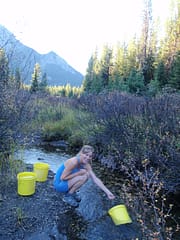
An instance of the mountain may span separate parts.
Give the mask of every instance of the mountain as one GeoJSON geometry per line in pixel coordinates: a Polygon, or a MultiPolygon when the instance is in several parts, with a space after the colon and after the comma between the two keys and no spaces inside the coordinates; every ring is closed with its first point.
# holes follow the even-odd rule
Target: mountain
{"type": "Polygon", "coordinates": [[[48,85],[52,86],[56,86],[69,84],[72,86],[80,86],[82,83],[84,77],[81,73],[77,71],[67,63],[64,59],[59,56],[54,52],[50,52],[46,54],[40,54],[36,51],[29,47],[24,45],[20,41],[16,39],[14,35],[2,25],[0,25],[0,48],[4,49],[6,53],[11,71],[14,72],[18,68],[21,74],[23,82],[27,84],[30,84],[35,64],[38,63],[40,64],[42,75],[46,72],[47,77],[48,85]]]}

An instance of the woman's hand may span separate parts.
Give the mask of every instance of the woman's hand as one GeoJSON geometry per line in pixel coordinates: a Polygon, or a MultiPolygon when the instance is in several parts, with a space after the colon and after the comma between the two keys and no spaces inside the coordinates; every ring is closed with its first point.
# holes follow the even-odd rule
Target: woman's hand
{"type": "Polygon", "coordinates": [[[108,191],[107,196],[110,200],[113,200],[115,198],[114,193],[113,195],[110,191],[109,193],[108,191]]]}

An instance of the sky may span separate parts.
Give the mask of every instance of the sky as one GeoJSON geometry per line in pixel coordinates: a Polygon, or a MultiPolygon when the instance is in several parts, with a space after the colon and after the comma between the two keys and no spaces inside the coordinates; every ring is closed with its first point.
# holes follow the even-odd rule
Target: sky
{"type": "MultiPolygon", "coordinates": [[[[14,34],[17,39],[27,46],[32,48],[41,54],[47,53],[53,51],[65,60],[71,66],[84,75],[88,66],[88,62],[92,54],[96,48],[100,49],[105,44],[115,44],[119,41],[122,42],[127,41],[132,38],[139,29],[142,22],[142,18],[143,0],[0,0],[1,11],[0,16],[0,24],[7,28],[11,32],[14,34]]],[[[169,9],[169,4],[170,0],[153,0],[153,11],[155,16],[161,16],[163,20],[167,16],[169,9]]]]}

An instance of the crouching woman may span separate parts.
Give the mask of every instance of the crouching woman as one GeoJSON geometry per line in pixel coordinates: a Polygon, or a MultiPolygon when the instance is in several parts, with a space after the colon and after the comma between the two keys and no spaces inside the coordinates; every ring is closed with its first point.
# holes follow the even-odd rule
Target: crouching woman
{"type": "Polygon", "coordinates": [[[64,193],[63,201],[64,201],[71,205],[72,206],[76,207],[78,206],[78,202],[81,200],[79,195],[77,191],[86,183],[89,178],[91,178],[96,185],[103,191],[104,191],[109,199],[114,199],[115,197],[111,192],[95,174],[92,169],[91,164],[94,151],[93,147],[88,145],[84,145],[81,149],[77,155],[65,161],[59,168],[56,173],[54,180],[54,188],[59,192],[64,193]]]}

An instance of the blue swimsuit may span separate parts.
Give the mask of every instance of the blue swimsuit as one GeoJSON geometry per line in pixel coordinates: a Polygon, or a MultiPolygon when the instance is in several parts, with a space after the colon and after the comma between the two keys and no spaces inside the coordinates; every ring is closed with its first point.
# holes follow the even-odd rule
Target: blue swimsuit
{"type": "MultiPolygon", "coordinates": [[[[61,176],[65,168],[64,162],[59,168],[56,173],[53,184],[54,184],[54,189],[55,187],[56,191],[60,192],[65,193],[69,191],[68,184],[68,180],[61,180],[61,176]]],[[[74,173],[80,171],[81,168],[82,170],[82,167],[78,168],[73,169],[71,173],[74,173]]],[[[78,163],[80,163],[80,158],[77,154],[76,158],[77,156],[78,163]]]]}

